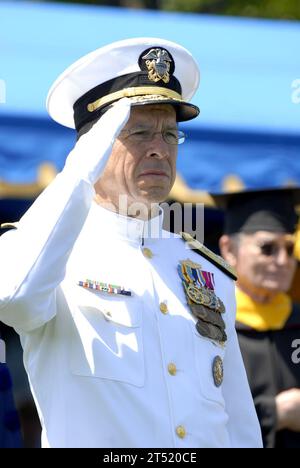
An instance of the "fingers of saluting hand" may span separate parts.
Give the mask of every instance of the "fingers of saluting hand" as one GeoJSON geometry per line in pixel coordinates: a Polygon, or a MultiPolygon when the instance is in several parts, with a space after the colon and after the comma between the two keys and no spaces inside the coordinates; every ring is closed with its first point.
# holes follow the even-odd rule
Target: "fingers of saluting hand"
{"type": "Polygon", "coordinates": [[[109,158],[115,140],[124,126],[126,125],[130,115],[130,100],[126,97],[117,102],[95,123],[91,129],[78,140],[74,148],[68,156],[64,170],[70,172],[77,177],[80,177],[87,180],[93,184],[98,180],[109,158]]]}
{"type": "Polygon", "coordinates": [[[126,124],[129,118],[130,114],[130,107],[131,103],[128,98],[123,98],[112,105],[110,109],[97,121],[89,131],[80,138],[77,144],[81,143],[93,147],[94,143],[101,144],[105,139],[105,142],[109,143],[117,138],[120,132],[126,124]]]}

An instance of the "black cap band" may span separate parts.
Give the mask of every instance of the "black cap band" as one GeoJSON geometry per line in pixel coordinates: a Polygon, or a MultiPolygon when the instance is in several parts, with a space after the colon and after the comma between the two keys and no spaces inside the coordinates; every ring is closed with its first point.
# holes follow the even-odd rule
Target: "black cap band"
{"type": "Polygon", "coordinates": [[[103,109],[114,102],[113,94],[124,89],[131,88],[157,87],[172,91],[180,97],[182,92],[180,84],[176,77],[172,75],[168,83],[164,83],[161,79],[158,84],[149,80],[148,72],[144,71],[141,71],[117,77],[99,85],[90,90],[82,96],[75,102],[73,107],[74,111],[74,118],[76,130],[79,131],[81,127],[87,123],[96,119],[103,113],[103,109]],[[106,104],[97,108],[93,111],[89,110],[89,106],[96,101],[103,97],[108,97],[106,104]],[[111,94],[112,96],[111,100],[108,99],[111,94]]]}

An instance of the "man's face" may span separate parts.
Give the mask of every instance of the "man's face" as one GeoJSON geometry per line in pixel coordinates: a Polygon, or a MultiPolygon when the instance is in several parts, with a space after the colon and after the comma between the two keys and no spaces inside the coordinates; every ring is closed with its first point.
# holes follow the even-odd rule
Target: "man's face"
{"type": "Polygon", "coordinates": [[[241,287],[254,288],[262,292],[270,293],[283,292],[287,291],[290,287],[296,268],[296,261],[293,255],[294,245],[294,241],[293,236],[285,234],[263,231],[259,231],[253,234],[242,234],[236,250],[236,266],[237,273],[241,287]]]}
{"type": "Polygon", "coordinates": [[[128,203],[139,202],[147,205],[165,200],[169,193],[175,180],[176,172],[177,145],[173,145],[164,141],[161,132],[171,131],[177,131],[176,113],[173,107],[169,105],[147,105],[132,107],[130,118],[115,143],[110,158],[100,179],[94,187],[102,200],[113,202],[117,207],[119,195],[127,195],[128,203]],[[148,135],[151,131],[153,138],[143,140],[143,134],[148,135]]]}

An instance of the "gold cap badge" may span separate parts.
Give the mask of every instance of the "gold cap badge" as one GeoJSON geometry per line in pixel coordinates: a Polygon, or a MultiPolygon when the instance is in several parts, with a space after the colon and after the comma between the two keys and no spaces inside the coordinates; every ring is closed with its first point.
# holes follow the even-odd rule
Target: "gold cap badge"
{"type": "Polygon", "coordinates": [[[150,81],[157,82],[161,80],[165,83],[168,83],[170,80],[170,70],[173,60],[167,50],[160,48],[153,48],[143,53],[141,57],[145,64],[148,71],[148,77],[150,81]]]}

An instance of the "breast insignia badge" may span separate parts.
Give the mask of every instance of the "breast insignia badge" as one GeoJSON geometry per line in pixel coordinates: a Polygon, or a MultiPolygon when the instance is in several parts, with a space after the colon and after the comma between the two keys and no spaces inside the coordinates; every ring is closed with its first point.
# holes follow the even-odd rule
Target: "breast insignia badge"
{"type": "Polygon", "coordinates": [[[222,384],[224,375],[223,362],[220,356],[216,356],[214,359],[212,367],[213,375],[214,382],[216,387],[218,387],[222,384]]]}
{"type": "Polygon", "coordinates": [[[201,265],[188,259],[179,262],[178,267],[178,272],[182,282],[188,304],[193,316],[197,319],[196,328],[199,334],[219,343],[223,344],[227,341],[227,336],[225,330],[226,325],[221,315],[225,313],[225,308],[224,304],[214,291],[215,286],[213,273],[203,271],[201,265]]]}

